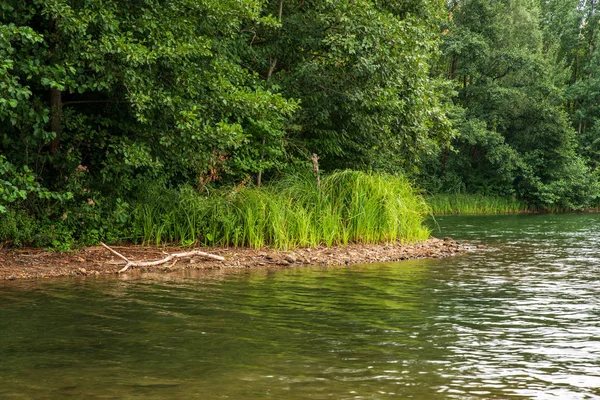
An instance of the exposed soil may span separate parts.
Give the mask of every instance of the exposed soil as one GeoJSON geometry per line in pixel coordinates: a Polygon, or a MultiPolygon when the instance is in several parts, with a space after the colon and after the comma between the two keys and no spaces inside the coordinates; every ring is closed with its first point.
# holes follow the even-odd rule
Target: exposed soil
{"type": "MultiPolygon", "coordinates": [[[[271,249],[231,248],[194,248],[213,254],[225,257],[225,261],[206,260],[201,257],[184,258],[156,267],[137,268],[127,271],[127,274],[139,274],[150,271],[168,272],[183,269],[216,270],[264,267],[286,267],[306,265],[346,265],[428,258],[440,258],[462,253],[474,248],[468,244],[456,242],[449,238],[441,239],[432,238],[424,242],[410,245],[405,245],[400,243],[376,245],[366,244],[352,244],[345,247],[333,247],[303,248],[286,251],[279,251],[271,249]]],[[[96,246],[69,253],[59,253],[36,249],[0,249],[0,280],[8,280],[42,278],[69,276],[80,276],[114,274],[127,263],[103,247],[96,246]]],[[[113,246],[111,247],[131,260],[142,261],[151,261],[164,258],[167,254],[187,251],[190,248],[135,246],[113,246]]]]}

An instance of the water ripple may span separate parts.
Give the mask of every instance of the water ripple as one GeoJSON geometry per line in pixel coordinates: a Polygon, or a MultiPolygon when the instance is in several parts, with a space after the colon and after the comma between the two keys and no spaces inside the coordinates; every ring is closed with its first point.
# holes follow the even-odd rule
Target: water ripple
{"type": "Polygon", "coordinates": [[[439,218],[440,235],[487,245],[485,250],[456,258],[349,267],[322,267],[240,273],[231,275],[195,276],[193,272],[132,280],[96,279],[1,283],[0,288],[0,399],[110,398],[279,399],[508,399],[600,399],[600,253],[600,215],[549,215],[541,216],[439,218]]]}

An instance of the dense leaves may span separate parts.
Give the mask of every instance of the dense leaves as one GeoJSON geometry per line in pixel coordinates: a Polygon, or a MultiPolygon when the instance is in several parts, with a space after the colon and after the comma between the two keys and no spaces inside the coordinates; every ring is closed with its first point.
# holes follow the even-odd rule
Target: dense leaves
{"type": "Polygon", "coordinates": [[[302,106],[296,117],[297,131],[293,139],[306,151],[319,153],[325,167],[380,168],[414,170],[419,153],[431,143],[446,140],[450,133],[449,124],[442,111],[434,82],[429,73],[429,66],[436,54],[437,28],[442,8],[442,2],[430,1],[400,3],[361,0],[350,2],[318,0],[302,2],[273,2],[270,6],[274,10],[281,5],[281,25],[277,30],[259,29],[252,34],[253,45],[247,50],[252,68],[274,87],[280,88],[287,98],[300,98],[302,106]]]}
{"type": "Polygon", "coordinates": [[[573,24],[580,24],[576,2],[544,2],[544,13],[535,2],[524,0],[466,0],[452,4],[443,36],[443,56],[439,71],[455,83],[456,93],[452,99],[456,109],[450,115],[459,134],[454,140],[452,149],[442,147],[430,162],[424,177],[432,190],[466,192],[519,197],[534,206],[553,209],[571,209],[589,206],[599,195],[597,180],[578,147],[581,143],[569,119],[567,105],[567,92],[587,91],[578,104],[578,114],[585,105],[589,111],[597,101],[591,77],[585,84],[569,85],[569,66],[566,57],[579,51],[568,46],[580,46],[579,30],[573,24]],[[554,24],[563,24],[559,31],[554,24]]]}
{"type": "Polygon", "coordinates": [[[206,174],[216,159],[232,160],[237,151],[242,155],[234,161],[237,174],[256,169],[242,156],[252,152],[252,134],[269,135],[280,141],[285,134],[285,123],[297,107],[296,102],[266,90],[258,77],[245,69],[222,49],[239,40],[238,32],[246,23],[273,24],[272,19],[261,17],[261,2],[171,1],[151,1],[139,3],[116,1],[56,1],[15,1],[2,4],[2,37],[0,52],[3,59],[0,116],[4,126],[2,146],[9,162],[19,166],[29,165],[43,185],[61,190],[79,166],[85,167],[94,186],[110,184],[110,190],[131,190],[136,179],[162,177],[172,183],[193,181],[206,174]]]}

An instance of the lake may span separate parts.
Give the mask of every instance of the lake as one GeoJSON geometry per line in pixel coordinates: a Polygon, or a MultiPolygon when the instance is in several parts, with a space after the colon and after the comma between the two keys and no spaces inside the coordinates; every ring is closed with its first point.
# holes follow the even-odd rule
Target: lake
{"type": "Polygon", "coordinates": [[[0,399],[340,399],[600,399],[600,214],[552,215],[438,217],[435,235],[487,246],[483,250],[445,259],[337,267],[316,267],[203,274],[192,271],[166,275],[151,274],[133,279],[110,277],[0,282],[0,399]]]}

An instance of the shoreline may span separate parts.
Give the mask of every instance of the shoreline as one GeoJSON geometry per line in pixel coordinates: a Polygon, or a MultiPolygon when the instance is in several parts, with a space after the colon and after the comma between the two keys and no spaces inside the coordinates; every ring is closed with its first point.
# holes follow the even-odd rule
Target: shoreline
{"type": "MultiPolygon", "coordinates": [[[[458,242],[449,238],[441,239],[431,238],[423,242],[408,244],[397,243],[387,244],[350,244],[344,247],[340,246],[309,248],[299,248],[288,250],[241,248],[208,248],[194,247],[194,249],[225,257],[225,261],[217,261],[200,257],[182,258],[175,262],[153,267],[134,268],[121,275],[132,276],[160,272],[166,273],[183,270],[236,270],[252,268],[271,267],[280,268],[306,266],[323,266],[363,264],[382,262],[395,262],[404,260],[448,257],[464,253],[475,248],[467,243],[458,242]]],[[[92,246],[68,253],[58,253],[40,249],[0,249],[0,281],[62,277],[115,275],[126,263],[101,246],[92,246]]],[[[128,246],[110,246],[132,260],[143,261],[151,261],[165,258],[165,253],[174,253],[191,250],[191,248],[130,245],[128,246]]]]}

